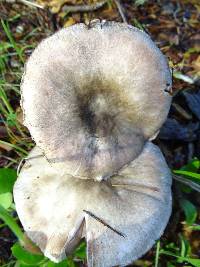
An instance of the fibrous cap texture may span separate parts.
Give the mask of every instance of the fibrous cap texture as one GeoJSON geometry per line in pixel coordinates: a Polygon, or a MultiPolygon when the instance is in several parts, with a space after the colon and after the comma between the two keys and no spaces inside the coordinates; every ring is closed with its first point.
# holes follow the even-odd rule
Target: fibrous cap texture
{"type": "Polygon", "coordinates": [[[171,98],[165,89],[171,87],[171,75],[166,61],[163,55],[147,34],[131,26],[122,23],[108,22],[98,22],[89,27],[84,24],[78,24],[60,31],[43,41],[35,50],[27,62],[21,88],[25,123],[37,145],[42,149],[51,163],[61,171],[84,178],[90,177],[100,180],[109,177],[138,156],[141,152],[146,141],[152,138],[159,129],[166,117],[170,106],[171,98]]]}

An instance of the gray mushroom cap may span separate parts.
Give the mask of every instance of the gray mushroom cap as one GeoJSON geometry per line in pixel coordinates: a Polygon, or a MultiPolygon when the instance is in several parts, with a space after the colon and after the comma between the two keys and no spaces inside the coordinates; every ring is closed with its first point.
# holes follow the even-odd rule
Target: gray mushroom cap
{"type": "Polygon", "coordinates": [[[89,27],[83,24],[78,24],[61,30],[52,36],[44,40],[34,51],[27,63],[21,86],[22,101],[25,123],[37,145],[42,149],[52,165],[61,171],[85,178],[90,177],[100,180],[110,176],[138,156],[141,152],[146,141],[152,138],[160,128],[167,115],[172,97],[164,90],[171,87],[171,75],[166,61],[163,55],[147,34],[131,26],[122,23],[110,22],[96,22],[89,27]]]}
{"type": "Polygon", "coordinates": [[[17,181],[14,187],[14,197],[18,214],[24,228],[28,236],[37,244],[47,257],[56,262],[61,260],[76,247],[83,236],[85,236],[87,243],[88,267],[100,266],[109,267],[118,265],[123,266],[129,264],[134,260],[143,255],[154,243],[161,235],[168,221],[171,211],[171,177],[170,172],[162,155],[158,147],[147,141],[140,156],[123,169],[116,175],[106,181],[98,182],[92,179],[79,179],[66,174],[62,175],[58,173],[41,153],[41,149],[35,147],[29,155],[30,159],[26,162],[21,171],[17,181]]]}

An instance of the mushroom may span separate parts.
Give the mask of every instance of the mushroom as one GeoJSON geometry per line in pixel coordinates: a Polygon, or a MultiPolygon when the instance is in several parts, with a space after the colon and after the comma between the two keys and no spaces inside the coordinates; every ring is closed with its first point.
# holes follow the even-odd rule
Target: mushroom
{"type": "Polygon", "coordinates": [[[121,170],[109,180],[99,182],[92,179],[80,179],[67,174],[61,175],[52,167],[44,156],[36,157],[42,153],[37,146],[30,154],[33,159],[25,164],[15,185],[14,192],[17,211],[20,219],[28,236],[38,245],[47,257],[56,262],[58,262],[65,258],[67,254],[71,253],[80,241],[83,236],[85,236],[87,243],[88,266],[114,266],[118,265],[123,266],[129,264],[134,260],[143,255],[161,235],[167,223],[171,210],[171,195],[170,191],[171,183],[171,178],[169,170],[159,149],[149,141],[144,146],[143,152],[133,161],[126,167],[121,170]]]}
{"type": "Polygon", "coordinates": [[[86,237],[87,247],[88,266],[102,266],[109,267],[119,265],[126,265],[144,254],[162,234],[167,223],[171,212],[171,175],[160,150],[150,142],[156,136],[168,113],[171,101],[171,97],[167,89],[171,88],[171,76],[168,65],[163,55],[147,34],[127,24],[95,20],[90,25],[78,24],[59,31],[39,44],[27,62],[21,85],[22,102],[25,123],[37,145],[30,153],[30,160],[24,164],[14,188],[14,197],[18,214],[24,228],[31,240],[37,244],[47,257],[56,262],[60,261],[74,250],[82,238],[86,237]]]}

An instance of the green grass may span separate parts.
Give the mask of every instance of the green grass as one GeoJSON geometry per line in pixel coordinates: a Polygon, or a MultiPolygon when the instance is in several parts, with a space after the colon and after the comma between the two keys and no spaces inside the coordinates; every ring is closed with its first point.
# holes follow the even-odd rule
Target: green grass
{"type": "Polygon", "coordinates": [[[18,46],[18,45],[15,41],[10,30],[9,24],[7,20],[5,23],[5,21],[1,19],[1,23],[4,31],[10,43],[9,44],[16,52],[18,56],[20,61],[23,63],[24,63],[23,49],[18,46]]]}

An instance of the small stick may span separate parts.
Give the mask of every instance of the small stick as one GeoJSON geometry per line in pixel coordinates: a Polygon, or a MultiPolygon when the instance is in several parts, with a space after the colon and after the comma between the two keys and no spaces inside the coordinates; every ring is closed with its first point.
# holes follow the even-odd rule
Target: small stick
{"type": "Polygon", "coordinates": [[[198,191],[196,192],[200,192],[200,185],[196,183],[181,176],[175,175],[173,173],[173,178],[178,181],[192,188],[192,189],[198,191]]]}
{"type": "Polygon", "coordinates": [[[128,22],[124,13],[123,8],[121,4],[120,0],[114,0],[114,1],[121,16],[124,23],[128,24],[128,22]]]}
{"type": "Polygon", "coordinates": [[[43,6],[31,1],[25,0],[18,0],[18,2],[20,2],[28,6],[32,7],[41,8],[39,9],[44,9],[44,7],[43,6]]]}
{"type": "Polygon", "coordinates": [[[87,12],[94,11],[100,8],[104,5],[106,4],[107,0],[103,0],[103,1],[88,5],[65,5],[62,7],[62,11],[67,12],[75,13],[76,12],[87,12]]]}
{"type": "Polygon", "coordinates": [[[43,6],[31,1],[25,0],[16,0],[8,1],[10,0],[5,0],[5,2],[12,3],[18,2],[26,5],[31,7],[43,9],[45,8],[43,6]]]}
{"type": "Polygon", "coordinates": [[[86,210],[82,210],[87,214],[101,223],[105,226],[112,230],[112,231],[125,238],[125,235],[112,227],[105,222],[101,219],[95,215],[91,212],[86,210]]]}
{"type": "Polygon", "coordinates": [[[191,120],[192,119],[192,115],[187,112],[187,111],[178,104],[176,103],[172,103],[172,105],[180,115],[184,118],[188,120],[191,120]]]}

